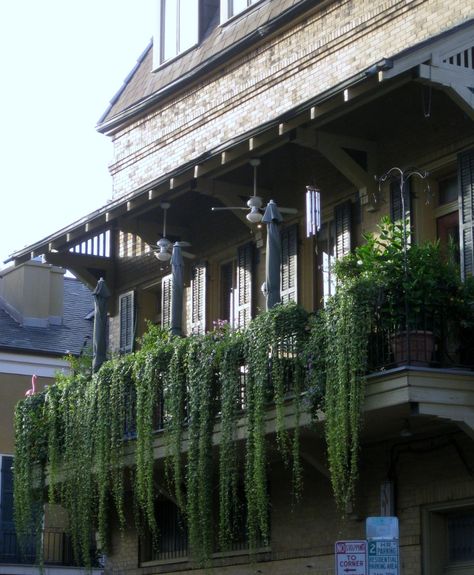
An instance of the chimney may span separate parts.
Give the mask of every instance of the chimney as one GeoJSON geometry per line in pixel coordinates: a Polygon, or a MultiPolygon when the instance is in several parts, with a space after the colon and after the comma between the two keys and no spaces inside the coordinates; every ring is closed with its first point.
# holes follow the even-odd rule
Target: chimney
{"type": "Polygon", "coordinates": [[[22,325],[34,327],[47,327],[51,325],[61,325],[63,318],[64,288],[64,269],[32,260],[23,264],[0,271],[0,305],[16,321],[22,325]]]}

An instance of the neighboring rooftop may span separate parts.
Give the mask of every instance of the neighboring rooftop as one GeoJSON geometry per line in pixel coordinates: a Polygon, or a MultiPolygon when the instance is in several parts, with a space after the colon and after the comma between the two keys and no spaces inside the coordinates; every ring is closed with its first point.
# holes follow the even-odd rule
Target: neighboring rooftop
{"type": "Polygon", "coordinates": [[[69,353],[79,355],[85,343],[92,345],[93,315],[94,303],[91,291],[77,279],[64,277],[64,307],[62,324],[45,327],[34,327],[20,324],[7,313],[4,308],[0,306],[0,351],[9,351],[26,352],[35,354],[40,353],[58,356],[63,356],[69,353]]]}

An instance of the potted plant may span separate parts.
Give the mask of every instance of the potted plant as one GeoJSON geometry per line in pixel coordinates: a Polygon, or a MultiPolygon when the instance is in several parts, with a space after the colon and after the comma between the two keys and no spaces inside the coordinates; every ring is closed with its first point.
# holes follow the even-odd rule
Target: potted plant
{"type": "Polygon", "coordinates": [[[374,322],[378,336],[389,340],[394,362],[407,361],[417,363],[425,363],[435,359],[440,361],[447,350],[447,334],[454,338],[456,330],[472,318],[473,289],[471,281],[465,283],[461,281],[460,272],[454,256],[453,249],[443,250],[438,241],[418,243],[412,242],[405,245],[403,235],[403,227],[401,222],[392,223],[388,218],[382,218],[378,233],[365,235],[366,243],[344,258],[336,263],[335,273],[339,282],[364,280],[369,282],[374,288],[370,293],[373,298],[374,322]]]}

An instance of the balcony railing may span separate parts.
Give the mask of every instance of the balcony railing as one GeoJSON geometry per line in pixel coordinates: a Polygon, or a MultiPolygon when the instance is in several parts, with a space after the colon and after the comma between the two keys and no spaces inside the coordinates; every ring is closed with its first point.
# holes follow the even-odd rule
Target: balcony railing
{"type": "MultiPolygon", "coordinates": [[[[384,318],[375,312],[373,318],[368,338],[367,359],[367,372],[372,373],[406,365],[436,368],[453,368],[474,369],[474,333],[457,326],[458,331],[449,330],[440,322],[434,324],[425,314],[411,314],[408,322],[402,321],[398,324],[408,325],[409,329],[397,329],[384,318]]],[[[289,398],[294,392],[294,380],[296,344],[288,337],[274,353],[279,362],[284,381],[284,395],[289,398]]],[[[136,394],[132,384],[128,392],[125,437],[133,439],[136,435],[136,394]]],[[[247,382],[249,375],[248,366],[242,365],[238,368],[240,382],[236,410],[244,413],[246,408],[247,382]]],[[[166,395],[159,398],[155,409],[153,430],[158,431],[164,429],[167,419],[166,395]]],[[[220,391],[219,374],[216,372],[213,396],[214,414],[217,418],[220,414],[220,391]]],[[[271,403],[273,385],[272,378],[272,357],[268,358],[268,380],[266,385],[269,406],[271,403]]],[[[186,414],[187,408],[185,403],[184,422],[187,418],[186,414]]]]}
{"type": "Polygon", "coordinates": [[[0,530],[0,563],[5,564],[29,564],[33,565],[39,563],[42,547],[43,561],[45,565],[75,566],[72,548],[71,539],[69,535],[62,531],[49,529],[38,535],[34,534],[27,535],[22,539],[21,544],[14,529],[8,530],[0,530]]]}
{"type": "Polygon", "coordinates": [[[431,310],[422,310],[415,313],[409,313],[407,322],[402,312],[397,322],[397,326],[375,311],[369,336],[368,355],[368,368],[370,372],[406,365],[430,367],[435,368],[457,368],[474,369],[474,332],[460,325],[452,325],[431,310]]]}

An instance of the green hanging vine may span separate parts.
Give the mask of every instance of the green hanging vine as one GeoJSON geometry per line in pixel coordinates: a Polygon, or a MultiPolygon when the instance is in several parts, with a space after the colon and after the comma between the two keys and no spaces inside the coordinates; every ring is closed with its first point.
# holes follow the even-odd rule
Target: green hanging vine
{"type": "MultiPolygon", "coordinates": [[[[228,550],[241,534],[237,533],[245,515],[247,534],[251,550],[269,541],[269,501],[267,489],[267,408],[273,405],[276,443],[284,461],[292,467],[293,489],[297,497],[301,490],[302,478],[299,450],[300,395],[307,387],[307,358],[316,352],[307,344],[308,338],[313,342],[312,325],[305,310],[294,304],[284,304],[260,315],[243,331],[235,332],[221,322],[209,335],[176,338],[152,327],[142,341],[140,351],[105,362],[97,374],[77,369],[71,376],[61,376],[55,386],[19,404],[16,413],[17,453],[15,463],[15,494],[17,523],[26,530],[30,526],[36,492],[30,488],[36,482],[32,469],[44,469],[49,479],[48,493],[50,501],[57,501],[68,510],[76,559],[90,565],[91,526],[97,525],[102,549],[106,551],[112,505],[122,528],[125,522],[124,503],[124,484],[128,471],[124,468],[125,440],[134,442],[135,461],[131,471],[138,529],[146,525],[159,549],[156,494],[157,480],[154,457],[156,416],[160,414],[166,448],[165,477],[158,489],[170,495],[180,508],[186,521],[193,557],[201,564],[208,564],[218,540],[220,550],[228,550]],[[238,453],[236,428],[246,424],[246,447],[243,462],[238,453]],[[239,502],[239,475],[242,465],[244,472],[245,502],[239,502]],[[213,432],[219,433],[218,466],[214,469],[213,432]],[[218,502],[214,500],[213,490],[217,478],[218,502]],[[214,503],[218,503],[218,517],[213,518],[214,503]],[[214,526],[218,526],[218,537],[214,537],[214,526]],[[31,468],[30,461],[38,463],[39,467],[31,468]]],[[[333,369],[330,363],[318,359],[321,369],[325,368],[328,420],[342,407],[328,374],[333,369]]],[[[348,468],[343,459],[348,454],[331,451],[334,476],[348,468]]],[[[350,389],[351,405],[357,407],[360,397],[356,371],[350,389]]],[[[357,420],[353,418],[343,432],[356,443],[357,420]]],[[[328,423],[328,445],[333,436],[328,423]]],[[[348,489],[335,482],[335,490],[348,489]]]]}

